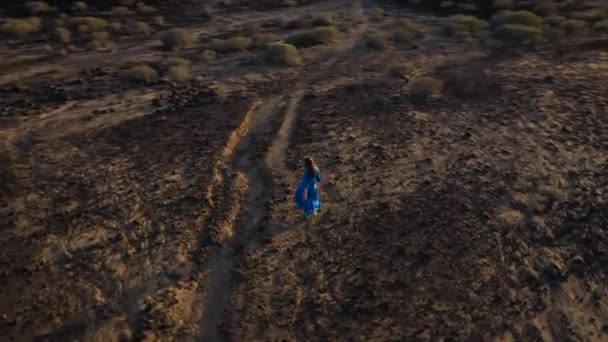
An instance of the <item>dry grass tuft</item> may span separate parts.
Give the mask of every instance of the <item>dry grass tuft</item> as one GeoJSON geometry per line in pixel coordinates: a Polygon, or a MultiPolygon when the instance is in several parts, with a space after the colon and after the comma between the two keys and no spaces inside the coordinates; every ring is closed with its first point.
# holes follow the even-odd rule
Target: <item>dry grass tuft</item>
{"type": "Polygon", "coordinates": [[[253,45],[257,48],[264,48],[270,44],[280,41],[280,37],[277,35],[273,33],[260,33],[262,34],[258,34],[253,37],[253,45]]]}
{"type": "Polygon", "coordinates": [[[71,41],[72,36],[70,30],[62,27],[56,27],[54,30],[54,36],[56,40],[62,44],[69,44],[71,41]]]}
{"type": "Polygon", "coordinates": [[[434,78],[425,76],[413,80],[410,85],[408,94],[411,100],[416,102],[420,102],[425,100],[432,96],[440,94],[443,88],[443,82],[434,78]]]}
{"type": "Polygon", "coordinates": [[[68,23],[73,26],[78,27],[82,26],[86,26],[88,31],[92,32],[97,31],[102,31],[106,29],[108,25],[107,21],[103,19],[94,17],[73,17],[68,19],[68,23]]]}
{"type": "Polygon", "coordinates": [[[379,50],[384,50],[388,48],[388,41],[386,37],[378,33],[369,33],[365,36],[364,40],[367,47],[372,49],[379,50]]]}
{"type": "Polygon", "coordinates": [[[194,38],[192,34],[187,31],[183,29],[178,28],[174,28],[163,33],[161,39],[163,46],[167,49],[172,50],[176,50],[183,49],[191,47],[194,43],[194,38]]]}
{"type": "Polygon", "coordinates": [[[135,22],[131,28],[132,31],[137,34],[145,35],[149,35],[153,31],[151,27],[146,23],[142,21],[137,21],[139,22],[135,22]]]}
{"type": "Polygon", "coordinates": [[[208,62],[214,61],[217,57],[217,53],[215,51],[211,50],[205,50],[204,52],[203,50],[202,56],[203,60],[207,61],[208,62]]]}
{"type": "Polygon", "coordinates": [[[290,36],[285,40],[289,43],[297,47],[308,47],[318,45],[328,44],[334,41],[338,35],[338,30],[333,26],[326,27],[320,27],[308,30],[301,31],[290,36]]]}
{"type": "Polygon", "coordinates": [[[28,2],[25,6],[27,10],[29,13],[34,15],[52,12],[56,9],[45,2],[41,1],[33,1],[32,2],[28,2]]]}
{"type": "Polygon", "coordinates": [[[87,11],[88,7],[88,6],[85,2],[81,1],[77,1],[72,4],[71,9],[74,12],[79,13],[87,11]]]}
{"type": "Polygon", "coordinates": [[[7,19],[0,27],[0,31],[13,36],[21,38],[25,37],[32,34],[36,33],[40,30],[41,26],[41,21],[35,17],[24,19],[7,19]]]}
{"type": "Polygon", "coordinates": [[[124,71],[124,78],[134,81],[138,81],[151,82],[157,79],[158,75],[157,71],[153,68],[147,65],[136,65],[138,66],[133,66],[128,69],[124,71]]]}
{"type": "Polygon", "coordinates": [[[416,69],[413,65],[406,63],[400,63],[394,65],[390,67],[389,72],[390,75],[394,77],[407,79],[413,76],[416,70],[416,69]]]}
{"type": "Polygon", "coordinates": [[[215,39],[211,41],[208,45],[209,49],[219,52],[223,53],[240,52],[247,50],[253,46],[253,40],[249,38],[240,36],[235,36],[237,37],[232,37],[225,40],[219,39],[215,39]]]}
{"type": "Polygon", "coordinates": [[[301,64],[301,58],[299,52],[295,46],[288,44],[280,42],[276,42],[271,44],[267,47],[265,56],[267,61],[273,64],[278,65],[282,65],[293,66],[301,64]]]}

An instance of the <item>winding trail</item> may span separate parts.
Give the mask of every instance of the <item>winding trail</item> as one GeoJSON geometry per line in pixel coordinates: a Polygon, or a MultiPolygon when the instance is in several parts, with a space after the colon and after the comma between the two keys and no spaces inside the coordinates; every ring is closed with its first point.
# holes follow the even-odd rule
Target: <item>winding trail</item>
{"type": "MultiPolygon", "coordinates": [[[[245,130],[241,131],[231,143],[236,145],[234,152],[223,161],[224,175],[217,178],[225,184],[231,179],[234,186],[229,188],[233,190],[236,200],[228,199],[218,205],[218,211],[230,213],[220,223],[212,228],[221,231],[227,238],[213,239],[217,244],[212,247],[208,258],[202,267],[208,276],[202,301],[202,309],[198,340],[208,342],[223,341],[225,336],[221,326],[232,292],[235,257],[245,250],[256,247],[264,236],[263,224],[272,194],[273,176],[289,177],[285,165],[285,156],[297,117],[298,108],[311,82],[352,50],[360,40],[363,33],[368,26],[361,1],[353,4],[353,14],[361,18],[360,24],[350,35],[334,46],[329,52],[331,57],[323,56],[325,60],[313,66],[315,71],[310,73],[292,89],[289,96],[278,96],[266,100],[252,114],[245,130]],[[280,127],[276,128],[279,119],[280,127]],[[245,188],[245,193],[239,193],[245,188]],[[239,203],[240,196],[243,202],[239,203]]],[[[209,193],[210,198],[214,195],[209,193]]]]}

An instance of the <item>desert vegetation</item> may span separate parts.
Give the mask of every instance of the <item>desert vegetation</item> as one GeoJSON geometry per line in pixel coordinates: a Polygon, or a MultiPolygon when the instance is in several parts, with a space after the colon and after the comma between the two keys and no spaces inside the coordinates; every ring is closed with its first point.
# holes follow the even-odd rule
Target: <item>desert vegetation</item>
{"type": "Polygon", "coordinates": [[[342,341],[608,341],[608,292],[607,143],[608,4],[591,0],[524,0],[274,1],[96,0],[0,1],[0,276],[0,341],[342,341]],[[321,211],[308,219],[293,203],[305,156],[313,156],[320,170],[321,211]]]}

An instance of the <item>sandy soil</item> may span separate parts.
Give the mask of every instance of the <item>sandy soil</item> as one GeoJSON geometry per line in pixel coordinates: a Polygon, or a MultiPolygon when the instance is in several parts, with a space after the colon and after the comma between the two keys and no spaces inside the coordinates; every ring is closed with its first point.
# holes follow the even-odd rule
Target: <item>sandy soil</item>
{"type": "MultiPolygon", "coordinates": [[[[238,13],[184,21],[183,27],[198,35],[200,44],[185,52],[163,52],[154,35],[142,41],[128,36],[118,41],[117,53],[74,52],[66,56],[46,55],[41,43],[5,43],[0,50],[0,244],[0,340],[168,341],[604,341],[608,338],[608,209],[608,116],[608,56],[603,39],[573,38],[557,52],[550,45],[516,53],[497,52],[478,42],[460,43],[437,35],[443,19],[386,5],[387,18],[376,20],[372,2],[305,2],[290,8],[260,1],[253,9],[237,1],[238,13]],[[244,33],[253,21],[264,22],[263,30],[283,35],[292,32],[275,25],[275,21],[328,12],[334,13],[341,33],[334,44],[301,49],[303,65],[289,68],[267,65],[256,50],[227,55],[211,62],[199,58],[209,40],[244,33]],[[136,83],[122,80],[119,65],[134,60],[155,63],[173,55],[191,59],[196,80],[178,85],[167,82],[136,83]],[[322,171],[322,212],[310,223],[293,208],[292,195],[300,174],[301,158],[314,155],[322,171]],[[414,48],[377,51],[364,46],[366,34],[391,27],[398,18],[409,18],[428,33],[414,48]],[[415,76],[431,76],[444,81],[443,93],[424,102],[410,102],[408,80],[389,76],[389,66],[403,61],[415,66],[415,76]]],[[[220,15],[226,8],[219,5],[211,8],[220,15]]]]}

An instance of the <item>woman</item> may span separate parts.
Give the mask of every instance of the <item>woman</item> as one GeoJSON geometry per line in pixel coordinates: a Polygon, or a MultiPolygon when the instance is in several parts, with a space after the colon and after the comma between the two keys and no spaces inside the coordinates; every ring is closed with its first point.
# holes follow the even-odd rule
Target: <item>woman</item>
{"type": "Polygon", "coordinates": [[[311,157],[306,157],[304,160],[304,172],[300,184],[296,190],[295,197],[296,204],[299,209],[303,210],[306,219],[308,219],[317,214],[317,213],[320,208],[319,196],[317,183],[321,181],[320,172],[318,168],[311,157]]]}

